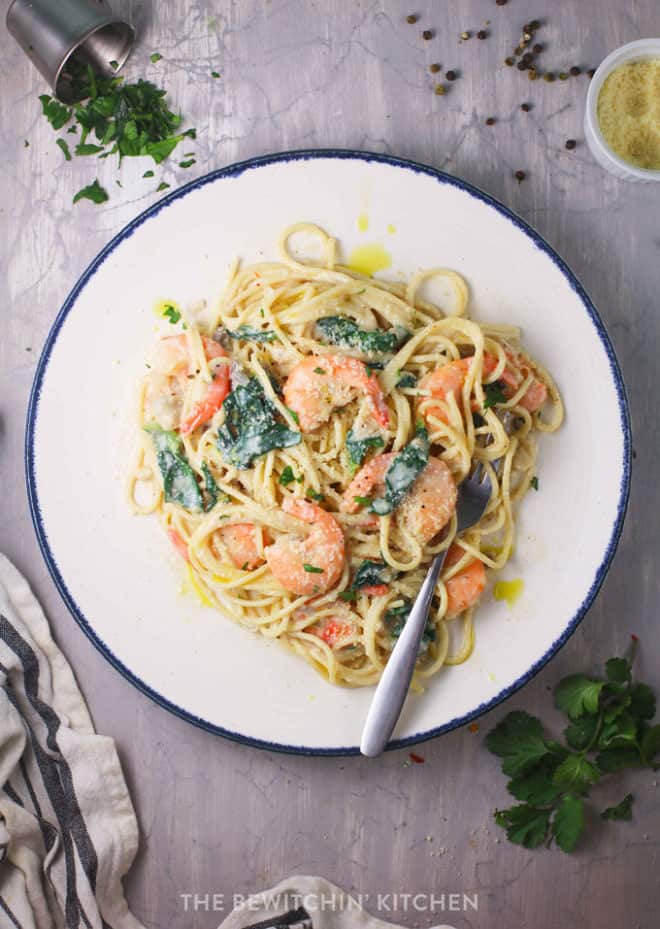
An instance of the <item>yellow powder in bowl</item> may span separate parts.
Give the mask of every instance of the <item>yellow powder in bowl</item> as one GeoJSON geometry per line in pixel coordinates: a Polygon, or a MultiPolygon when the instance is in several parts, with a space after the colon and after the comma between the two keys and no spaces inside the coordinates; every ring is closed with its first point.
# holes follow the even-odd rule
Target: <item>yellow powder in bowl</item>
{"type": "Polygon", "coordinates": [[[597,106],[598,121],[606,143],[618,156],[637,167],[645,169],[660,169],[660,57],[627,63],[616,68],[605,80],[599,94],[597,106]]]}

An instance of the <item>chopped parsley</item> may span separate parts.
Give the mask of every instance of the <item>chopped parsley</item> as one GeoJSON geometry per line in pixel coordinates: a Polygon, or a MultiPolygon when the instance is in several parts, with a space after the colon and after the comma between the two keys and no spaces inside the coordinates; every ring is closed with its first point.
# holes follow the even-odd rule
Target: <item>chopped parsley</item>
{"type": "Polygon", "coordinates": [[[154,171],[152,170],[148,170],[146,171],[145,171],[142,177],[146,179],[147,178],[153,178],[154,176],[154,171]]]}
{"type": "Polygon", "coordinates": [[[324,573],[324,569],[310,564],[303,564],[303,568],[307,573],[311,573],[316,574],[324,573]]]}
{"type": "Polygon", "coordinates": [[[321,502],[325,500],[325,496],[323,494],[316,491],[309,487],[306,492],[306,496],[310,499],[314,500],[318,502],[321,502]]]}
{"type": "Polygon", "coordinates": [[[539,489],[539,480],[537,476],[533,476],[530,482],[530,486],[535,490],[538,491],[539,489]]]}
{"type": "Polygon", "coordinates": [[[279,477],[279,483],[284,486],[288,486],[288,485],[296,480],[292,467],[290,465],[286,465],[279,477]]]}
{"type": "Polygon", "coordinates": [[[87,199],[97,204],[105,203],[109,198],[107,193],[104,188],[100,185],[97,178],[93,183],[83,188],[76,193],[73,198],[73,202],[74,204],[83,199],[87,199]]]}
{"type": "Polygon", "coordinates": [[[72,157],[68,145],[64,139],[60,138],[56,140],[56,143],[63,153],[66,161],[71,161],[72,157]]]}
{"type": "Polygon", "coordinates": [[[507,398],[504,392],[506,385],[503,381],[496,381],[492,383],[483,385],[483,389],[485,398],[483,410],[489,409],[498,404],[506,403],[507,398]]]}
{"type": "Polygon", "coordinates": [[[166,304],[163,309],[161,315],[169,320],[170,324],[177,324],[181,319],[181,313],[176,307],[171,304],[166,304]]]}
{"type": "Polygon", "coordinates": [[[152,63],[156,63],[160,61],[163,57],[161,53],[157,52],[155,52],[150,55],[150,59],[152,63]]]}
{"type": "Polygon", "coordinates": [[[217,71],[211,71],[211,74],[212,78],[217,79],[221,77],[220,73],[217,71]]]}
{"type": "Polygon", "coordinates": [[[179,167],[183,169],[186,169],[190,167],[196,163],[196,159],[192,158],[179,162],[179,167]]]}
{"type": "Polygon", "coordinates": [[[170,188],[170,184],[165,182],[161,182],[158,186],[156,190],[158,192],[160,192],[170,188]]]}
{"type": "MultiPolygon", "coordinates": [[[[44,115],[56,132],[73,120],[66,132],[75,133],[80,128],[80,141],[74,150],[77,156],[97,156],[102,159],[116,154],[120,160],[127,156],[150,156],[157,164],[169,157],[182,140],[196,137],[195,129],[181,130],[182,117],[170,110],[166,102],[166,92],[150,82],[141,79],[134,83],[125,83],[121,76],[108,77],[95,73],[92,67],[73,60],[68,63],[65,77],[69,83],[71,95],[75,102],[68,107],[46,93],[39,97],[44,115]]],[[[194,163],[193,158],[180,163],[185,168],[194,163]]],[[[67,157],[63,139],[56,142],[67,157]]]]}

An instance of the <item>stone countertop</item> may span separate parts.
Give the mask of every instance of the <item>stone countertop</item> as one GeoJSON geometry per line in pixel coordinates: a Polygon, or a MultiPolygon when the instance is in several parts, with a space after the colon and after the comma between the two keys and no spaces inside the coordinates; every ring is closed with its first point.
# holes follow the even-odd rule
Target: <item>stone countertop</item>
{"type": "MultiPolygon", "coordinates": [[[[116,169],[105,161],[98,173],[112,194],[107,206],[71,205],[72,194],[93,179],[96,168],[81,158],[66,164],[36,99],[47,88],[6,32],[2,32],[0,66],[2,329],[0,337],[0,471],[5,492],[0,517],[0,547],[30,579],[75,670],[99,731],[117,739],[142,829],[142,849],[127,882],[129,902],[148,928],[210,929],[219,923],[234,896],[267,886],[293,873],[319,873],[359,894],[384,918],[421,926],[553,929],[572,925],[586,929],[655,928],[660,922],[659,845],[660,791],[651,772],[633,772],[596,794],[604,806],[633,791],[636,810],[632,823],[594,824],[587,839],[571,857],[554,850],[530,851],[508,844],[492,820],[493,807],[508,801],[499,767],[482,745],[482,734],[505,712],[502,707],[481,720],[478,734],[462,729],[419,747],[425,764],[411,764],[406,750],[390,753],[378,761],[274,755],[210,736],[164,711],[121,678],[82,635],[53,586],[38,549],[27,508],[22,462],[25,406],[39,353],[55,314],[82,270],[114,233],[156,198],[154,193],[115,186],[116,169]],[[404,894],[425,894],[416,907],[404,894]]],[[[636,454],[630,509],[617,557],[596,603],[563,651],[505,707],[528,709],[555,723],[549,690],[565,673],[590,668],[621,649],[632,631],[641,637],[638,673],[660,687],[660,655],[655,642],[659,598],[657,457],[660,450],[656,382],[660,352],[660,185],[634,185],[616,180],[597,167],[583,143],[582,120],[588,77],[532,84],[525,74],[503,65],[527,19],[541,17],[544,68],[595,67],[614,46],[660,32],[658,0],[563,0],[546,8],[513,0],[501,6],[490,0],[409,3],[397,0],[170,0],[160,4],[126,4],[140,28],[140,41],[126,74],[151,77],[168,88],[173,102],[199,130],[196,164],[187,171],[165,169],[164,178],[173,185],[245,157],[291,148],[340,147],[392,153],[441,167],[485,189],[530,221],[571,265],[601,311],[622,364],[631,403],[636,454]],[[444,97],[433,93],[437,79],[448,88],[444,97]],[[459,72],[453,84],[442,77],[448,68],[459,72]],[[428,71],[435,61],[445,69],[437,76],[428,71]],[[405,23],[410,12],[421,16],[415,25],[405,23]]]]}

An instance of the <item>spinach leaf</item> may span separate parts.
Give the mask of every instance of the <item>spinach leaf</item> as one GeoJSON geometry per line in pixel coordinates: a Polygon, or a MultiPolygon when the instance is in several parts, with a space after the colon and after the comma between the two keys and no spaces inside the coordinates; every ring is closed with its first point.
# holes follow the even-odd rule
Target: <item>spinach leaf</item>
{"type": "Polygon", "coordinates": [[[157,462],[163,480],[164,496],[166,501],[176,503],[190,511],[198,511],[203,509],[203,502],[202,495],[193,470],[187,460],[181,453],[181,440],[175,432],[162,430],[157,424],[152,424],[144,428],[151,435],[157,454],[157,462]]]}
{"type": "Polygon", "coordinates": [[[232,339],[250,341],[261,343],[271,342],[278,339],[276,332],[265,330],[259,330],[242,323],[235,332],[227,328],[226,332],[232,339]]]}
{"type": "Polygon", "coordinates": [[[225,421],[218,431],[217,444],[226,462],[240,469],[245,469],[251,466],[255,458],[273,449],[289,447],[299,444],[302,437],[300,432],[292,430],[286,425],[277,420],[277,409],[267,398],[258,379],[253,377],[244,385],[238,385],[224,401],[225,421]]]}
{"type": "Polygon", "coordinates": [[[357,590],[363,587],[376,586],[384,584],[389,584],[393,579],[393,571],[386,563],[369,560],[364,560],[359,566],[351,586],[351,590],[357,590]]]}
{"type": "Polygon", "coordinates": [[[318,319],[316,326],[321,338],[327,343],[352,347],[366,353],[374,352],[379,353],[392,352],[410,337],[410,333],[401,327],[386,331],[381,329],[371,330],[363,330],[350,318],[338,316],[331,316],[318,319]]]}
{"type": "Polygon", "coordinates": [[[483,385],[483,389],[485,398],[483,410],[486,410],[498,404],[506,403],[506,396],[504,391],[507,385],[502,381],[496,381],[492,383],[483,385]]]}
{"type": "Polygon", "coordinates": [[[203,462],[201,466],[202,473],[204,477],[204,487],[205,493],[204,512],[210,512],[218,501],[219,495],[219,489],[207,463],[203,462]]]}
{"type": "Polygon", "coordinates": [[[429,459],[429,450],[428,433],[424,427],[419,427],[415,436],[395,457],[385,475],[385,496],[373,500],[370,507],[371,511],[379,515],[385,515],[389,513],[399,505],[427,464],[429,459]]]}
{"type": "Polygon", "coordinates": [[[367,436],[360,438],[356,437],[351,429],[347,435],[345,444],[348,455],[349,461],[353,471],[362,464],[369,450],[373,448],[383,448],[384,442],[380,435],[367,436]]]}
{"type": "MultiPolygon", "coordinates": [[[[389,628],[390,634],[393,639],[398,639],[402,632],[413,605],[413,601],[408,598],[404,598],[404,602],[401,606],[389,609],[385,614],[385,621],[389,628]]],[[[430,643],[436,640],[436,630],[429,618],[426,623],[420,644],[420,650],[426,649],[430,643]]]]}
{"type": "Polygon", "coordinates": [[[399,374],[399,378],[395,386],[398,388],[411,388],[415,387],[417,383],[417,379],[412,372],[402,371],[399,374]]]}

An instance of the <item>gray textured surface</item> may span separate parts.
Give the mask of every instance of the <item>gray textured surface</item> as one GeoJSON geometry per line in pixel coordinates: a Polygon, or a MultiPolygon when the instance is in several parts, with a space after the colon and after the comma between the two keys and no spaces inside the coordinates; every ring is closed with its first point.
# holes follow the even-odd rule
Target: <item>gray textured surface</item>
{"type": "MultiPolygon", "coordinates": [[[[208,736],[161,710],[124,681],[85,639],[59,599],[40,556],[26,507],[22,468],[24,414],[37,356],[57,309],[87,262],[124,223],[153,200],[114,188],[114,171],[107,161],[101,172],[113,193],[108,207],[71,206],[71,194],[94,176],[94,166],[82,159],[66,165],[35,100],[43,85],[6,33],[0,36],[1,258],[0,419],[0,546],[30,578],[85,692],[99,730],[117,738],[142,827],[142,851],[127,883],[130,903],[148,927],[216,927],[223,912],[184,910],[183,894],[242,894],[296,872],[320,873],[375,900],[377,892],[479,893],[479,912],[380,911],[409,925],[448,922],[451,926],[616,929],[624,925],[651,929],[660,923],[659,845],[660,791],[648,771],[624,779],[637,798],[633,823],[596,826],[580,851],[569,857],[554,851],[528,852],[501,842],[490,813],[507,799],[495,763],[481,745],[481,736],[502,709],[482,720],[480,734],[459,731],[422,746],[425,765],[408,764],[405,750],[376,761],[275,756],[208,736]]],[[[547,712],[550,688],[562,674],[608,657],[635,631],[643,638],[638,670],[659,687],[660,661],[657,644],[658,458],[657,375],[660,328],[660,187],[626,185],[602,173],[580,142],[586,77],[549,85],[502,66],[526,18],[549,13],[542,35],[548,67],[597,64],[615,45],[660,31],[658,0],[569,0],[540,7],[513,0],[501,8],[492,0],[407,3],[336,0],[171,0],[153,6],[135,4],[143,38],[128,71],[161,79],[199,131],[198,163],[184,178],[252,155],[295,147],[340,146],[391,152],[444,167],[491,192],[532,222],[571,264],[601,310],[622,363],[632,407],[637,455],[630,511],[618,555],[596,604],[563,652],[507,706],[547,712]],[[433,60],[462,74],[445,98],[434,96],[428,66],[433,60]],[[490,18],[489,39],[458,43],[460,31],[479,29],[490,18]],[[413,11],[424,14],[415,27],[403,21],[413,11]],[[419,36],[426,27],[438,30],[430,43],[419,36]],[[511,175],[519,168],[529,173],[519,186],[511,175]],[[165,56],[155,67],[147,58],[156,49],[165,56]],[[563,149],[568,137],[579,139],[574,153],[563,149]],[[534,103],[529,115],[518,109],[524,99],[534,103]]],[[[602,789],[603,799],[619,800],[625,785],[602,789]]]]}

